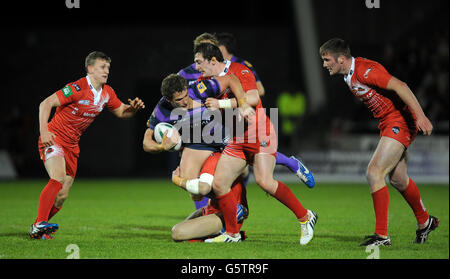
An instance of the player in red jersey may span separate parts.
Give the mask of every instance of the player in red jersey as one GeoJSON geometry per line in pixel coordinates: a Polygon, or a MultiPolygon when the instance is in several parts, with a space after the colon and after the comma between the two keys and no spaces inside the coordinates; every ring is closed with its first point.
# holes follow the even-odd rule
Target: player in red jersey
{"type": "MultiPolygon", "coordinates": [[[[216,152],[210,155],[203,165],[200,176],[196,179],[199,183],[193,183],[193,179],[188,179],[180,177],[179,167],[174,171],[172,177],[172,182],[183,189],[196,196],[208,196],[209,200],[209,204],[203,207],[198,209],[189,216],[182,222],[175,225],[172,229],[172,238],[174,241],[197,240],[203,240],[208,237],[219,234],[224,225],[223,217],[212,189],[212,183],[216,169],[217,163],[222,153],[216,152]]],[[[246,198],[246,189],[243,184],[242,176],[239,176],[233,183],[231,190],[237,201],[237,207],[235,211],[238,221],[238,228],[241,228],[244,220],[248,217],[248,206],[246,198]]]]}
{"type": "MultiPolygon", "coordinates": [[[[276,162],[277,144],[277,137],[273,125],[267,116],[260,100],[254,76],[250,70],[244,65],[224,60],[221,51],[216,45],[205,43],[196,46],[194,50],[196,67],[202,73],[204,78],[232,74],[238,77],[245,92],[245,97],[238,96],[234,99],[222,99],[227,101],[226,107],[221,104],[220,108],[233,108],[236,104],[240,106],[246,103],[256,108],[256,115],[246,123],[243,134],[233,134],[233,139],[228,142],[219,160],[213,183],[213,190],[217,197],[218,204],[224,216],[226,232],[214,238],[205,240],[205,242],[239,242],[241,237],[237,224],[235,211],[236,207],[236,201],[230,190],[233,182],[242,172],[248,164],[252,164],[256,182],[263,190],[272,195],[292,211],[300,222],[301,230],[300,244],[305,245],[312,239],[314,227],[317,219],[317,214],[312,211],[305,209],[289,188],[281,182],[274,179],[273,174],[276,162]]],[[[232,98],[228,94],[225,98],[232,98]]],[[[207,101],[206,106],[210,106],[207,101]]]]}
{"type": "Polygon", "coordinates": [[[76,175],[78,158],[80,150],[78,144],[80,137],[84,131],[94,120],[106,106],[114,115],[120,118],[130,118],[139,110],[145,107],[143,102],[138,98],[129,101],[129,105],[121,102],[112,88],[106,84],[109,74],[111,59],[102,52],[94,51],[87,56],[85,62],[87,76],[67,85],[42,101],[39,107],[40,136],[38,142],[40,155],[50,179],[42,191],[39,199],[38,216],[32,225],[29,233],[32,238],[51,238],[50,234],[58,229],[58,225],[49,223],[48,220],[60,210],[67,197],[76,175]],[[51,111],[56,106],[56,112],[48,124],[51,111]]]}
{"type": "Polygon", "coordinates": [[[417,221],[417,228],[415,243],[423,243],[427,240],[428,234],[438,226],[439,221],[436,217],[429,215],[423,204],[418,188],[407,172],[407,149],[416,137],[418,131],[422,131],[424,135],[431,135],[433,126],[424,113],[419,103],[413,93],[405,83],[389,74],[381,64],[364,58],[355,58],[351,56],[349,45],[342,39],[335,38],[324,43],[319,50],[323,63],[323,67],[328,69],[330,75],[343,74],[344,79],[352,93],[370,109],[374,117],[379,120],[380,140],[367,168],[366,177],[371,189],[376,220],[375,233],[367,237],[362,246],[373,245],[390,245],[391,243],[387,233],[388,229],[388,217],[389,195],[385,179],[388,175],[390,184],[400,192],[412,209],[417,221]]]}

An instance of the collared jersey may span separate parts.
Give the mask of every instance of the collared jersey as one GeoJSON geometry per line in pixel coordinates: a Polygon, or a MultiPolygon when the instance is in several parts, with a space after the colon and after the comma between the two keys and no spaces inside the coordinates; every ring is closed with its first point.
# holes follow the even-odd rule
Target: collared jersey
{"type": "Polygon", "coordinates": [[[375,118],[382,121],[395,115],[401,114],[404,115],[407,120],[414,117],[409,109],[406,105],[394,91],[386,89],[388,84],[392,76],[380,63],[364,58],[358,57],[356,58],[352,58],[352,65],[348,74],[344,76],[344,80],[353,94],[370,110],[375,118]]]}
{"type": "MultiPolygon", "coordinates": [[[[178,74],[185,78],[188,82],[188,84],[192,84],[202,76],[202,73],[197,70],[196,67],[195,63],[192,64],[179,71],[178,74]]],[[[257,83],[260,79],[257,73],[252,64],[248,62],[248,61],[238,57],[234,56],[229,60],[232,62],[238,63],[243,65],[250,69],[253,74],[257,83]]]]}
{"type": "Polygon", "coordinates": [[[118,98],[114,90],[109,86],[105,84],[101,90],[97,92],[91,83],[88,76],[86,76],[74,82],[69,83],[63,88],[55,93],[59,100],[60,104],[55,113],[48,126],[49,131],[55,133],[57,137],[56,141],[62,144],[73,146],[77,145],[82,134],[87,128],[102,111],[105,106],[111,111],[120,107],[122,103],[118,98]]]}

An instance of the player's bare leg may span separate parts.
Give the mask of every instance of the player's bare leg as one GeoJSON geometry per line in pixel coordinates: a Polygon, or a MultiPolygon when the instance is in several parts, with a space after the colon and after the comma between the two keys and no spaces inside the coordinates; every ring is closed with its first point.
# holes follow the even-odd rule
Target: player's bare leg
{"type": "Polygon", "coordinates": [[[66,199],[68,198],[69,192],[73,184],[74,180],[74,178],[68,175],[65,176],[67,177],[65,177],[62,189],[60,190],[57,196],[55,201],[55,205],[57,208],[61,208],[66,199]]]}
{"type": "Polygon", "coordinates": [[[424,243],[427,239],[429,233],[438,227],[439,219],[433,216],[429,215],[422,201],[420,193],[418,188],[414,181],[409,177],[407,172],[408,166],[408,158],[407,153],[405,150],[403,157],[394,169],[389,174],[389,180],[392,186],[396,188],[401,193],[405,200],[411,208],[417,220],[417,227],[415,243],[424,243]]]}
{"type": "Polygon", "coordinates": [[[31,238],[40,239],[40,238],[51,239],[49,235],[58,229],[58,224],[47,223],[51,209],[54,204],[57,195],[62,188],[62,186],[65,180],[65,160],[63,156],[54,156],[47,159],[44,164],[50,178],[49,181],[42,191],[39,200],[38,215],[35,221],[31,226],[29,234],[31,238]]]}
{"type": "MultiPolygon", "coordinates": [[[[180,164],[180,176],[189,179],[193,179],[198,177],[202,167],[207,158],[212,154],[212,151],[206,150],[197,150],[189,148],[184,148],[181,159],[180,164]]],[[[208,199],[209,198],[205,197],[199,201],[195,201],[195,205],[196,209],[198,209],[208,204],[208,199]]]]}
{"type": "Polygon", "coordinates": [[[181,159],[180,164],[180,176],[184,178],[189,179],[197,178],[203,165],[205,161],[212,153],[212,151],[206,150],[197,150],[188,148],[184,148],[181,159]]]}
{"type": "Polygon", "coordinates": [[[65,160],[63,156],[55,156],[50,158],[45,161],[44,165],[48,174],[50,178],[59,181],[63,185],[66,177],[66,165],[65,160]]]}
{"type": "Polygon", "coordinates": [[[256,182],[263,190],[272,195],[274,195],[276,191],[278,186],[278,182],[273,178],[273,172],[275,168],[276,163],[276,159],[273,155],[262,153],[260,153],[255,155],[253,170],[256,182]]]}
{"type": "Polygon", "coordinates": [[[255,155],[253,169],[256,182],[262,189],[273,196],[292,211],[296,216],[300,223],[301,232],[300,241],[300,245],[305,245],[310,242],[313,237],[315,224],[318,218],[317,214],[315,212],[305,209],[301,203],[287,186],[283,183],[274,179],[273,176],[273,172],[275,167],[276,161],[275,157],[266,153],[260,153],[255,155]]]}
{"type": "Polygon", "coordinates": [[[223,234],[215,238],[205,240],[205,242],[238,242],[242,239],[239,233],[239,227],[236,215],[237,201],[231,191],[230,192],[232,184],[243,171],[247,164],[245,160],[225,154],[222,154],[217,164],[213,182],[213,190],[215,194],[221,211],[223,215],[226,232],[223,234]]]}
{"type": "Polygon", "coordinates": [[[388,222],[389,192],[385,181],[386,177],[397,165],[401,159],[406,148],[401,143],[394,139],[382,136],[368,166],[366,173],[366,177],[370,187],[376,220],[375,229],[375,233],[366,237],[367,240],[360,246],[375,245],[382,245],[387,246],[391,245],[388,235],[388,222]]]}
{"type": "Polygon", "coordinates": [[[206,237],[212,235],[218,234],[221,230],[223,226],[222,221],[216,214],[208,214],[210,215],[201,216],[197,218],[187,220],[181,223],[175,225],[172,229],[172,239],[175,241],[182,241],[206,237]]]}
{"type": "Polygon", "coordinates": [[[403,155],[405,148],[401,143],[394,139],[387,137],[381,137],[377,147],[370,161],[367,169],[366,176],[368,182],[372,193],[377,191],[386,186],[385,178],[394,168],[399,162],[403,155]]]}

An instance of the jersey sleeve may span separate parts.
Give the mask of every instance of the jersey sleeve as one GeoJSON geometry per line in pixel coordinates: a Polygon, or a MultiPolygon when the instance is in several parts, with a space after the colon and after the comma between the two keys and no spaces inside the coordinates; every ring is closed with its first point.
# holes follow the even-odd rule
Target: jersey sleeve
{"type": "Polygon", "coordinates": [[[107,104],[108,109],[111,111],[118,109],[122,104],[122,103],[118,97],[117,96],[114,90],[110,87],[108,88],[108,93],[110,98],[107,104]]]}
{"type": "Polygon", "coordinates": [[[147,127],[151,129],[152,130],[154,130],[155,127],[158,123],[163,122],[157,117],[158,113],[158,109],[159,110],[158,106],[156,106],[153,111],[150,117],[147,122],[147,127]]]}
{"type": "Polygon", "coordinates": [[[234,71],[235,76],[238,77],[245,92],[249,91],[250,90],[257,89],[255,77],[252,72],[249,68],[243,65],[236,71],[234,71]]]}
{"type": "Polygon", "coordinates": [[[386,89],[388,83],[392,77],[392,76],[382,65],[377,63],[374,63],[362,68],[361,69],[359,73],[359,80],[363,81],[366,84],[370,86],[374,86],[382,89],[386,89]]]}
{"type": "Polygon", "coordinates": [[[72,85],[74,84],[68,84],[60,90],[57,91],[56,94],[59,100],[61,106],[63,106],[69,104],[78,100],[80,94],[76,94],[79,90],[72,85]]]}
{"type": "Polygon", "coordinates": [[[205,100],[210,97],[215,97],[220,94],[221,89],[218,81],[214,79],[203,79],[196,82],[192,85],[190,87],[191,90],[189,90],[190,96],[193,100],[200,100],[203,104],[205,100]]]}

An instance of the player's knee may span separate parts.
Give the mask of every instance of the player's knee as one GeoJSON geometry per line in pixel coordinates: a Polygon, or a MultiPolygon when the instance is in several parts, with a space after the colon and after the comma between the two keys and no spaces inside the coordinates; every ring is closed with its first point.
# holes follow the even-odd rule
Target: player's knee
{"type": "Polygon", "coordinates": [[[274,180],[272,179],[267,178],[263,177],[255,176],[255,181],[262,189],[270,194],[272,194],[275,192],[274,189],[274,180]]]}
{"type": "Polygon", "coordinates": [[[171,232],[172,240],[176,242],[183,241],[183,231],[178,224],[177,224],[172,227],[171,232]]]}
{"type": "Polygon", "coordinates": [[[212,188],[215,194],[220,196],[221,195],[225,194],[227,192],[223,181],[220,179],[215,178],[212,183],[212,188]]]}
{"type": "Polygon", "coordinates": [[[389,183],[394,187],[400,191],[405,191],[408,186],[409,181],[409,177],[401,177],[393,175],[390,175],[389,178],[389,183]]]}
{"type": "Polygon", "coordinates": [[[382,169],[374,165],[369,165],[366,171],[366,178],[369,183],[370,184],[375,183],[381,180],[383,180],[383,182],[386,175],[385,175],[382,169]]]}

